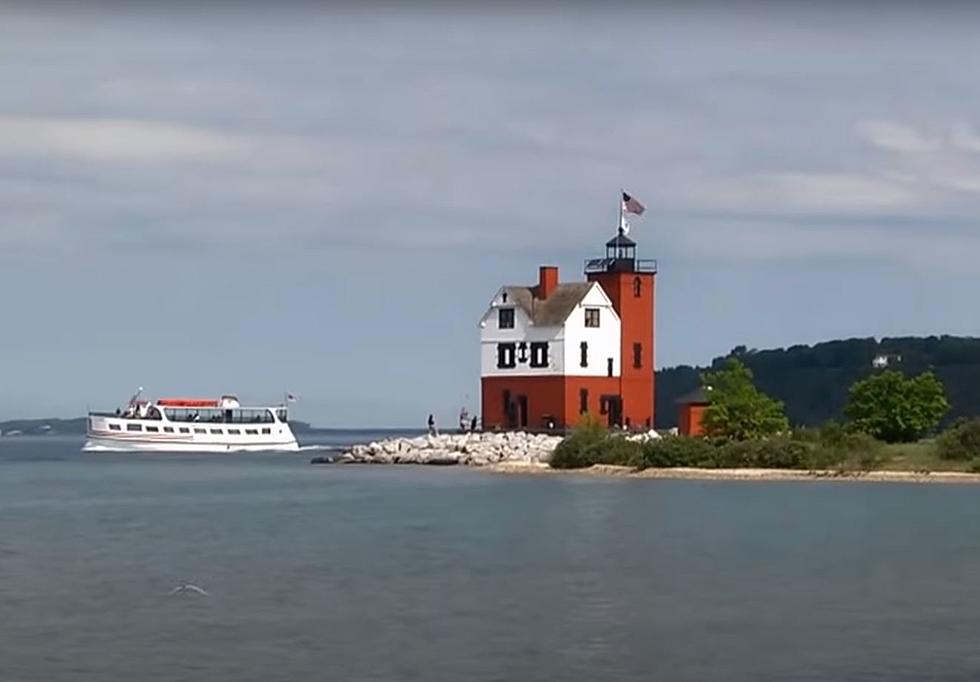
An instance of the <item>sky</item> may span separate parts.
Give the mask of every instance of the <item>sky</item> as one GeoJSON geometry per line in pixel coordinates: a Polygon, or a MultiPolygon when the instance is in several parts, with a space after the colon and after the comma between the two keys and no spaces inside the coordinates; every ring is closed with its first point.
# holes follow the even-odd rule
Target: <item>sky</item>
{"type": "Polygon", "coordinates": [[[448,424],[461,405],[479,409],[479,320],[499,285],[534,283],[539,264],[559,265],[562,281],[582,279],[582,266],[615,233],[620,187],[648,206],[632,228],[642,257],[658,259],[656,366],[704,363],[738,345],[767,348],[846,337],[976,333],[980,325],[980,111],[978,11],[963,5],[841,4],[746,3],[674,5],[368,4],[361,7],[284,3],[112,3],[44,4],[23,2],[0,7],[0,418],[80,415],[86,408],[114,409],[140,385],[152,396],[236,394],[250,403],[278,402],[286,390],[300,397],[292,416],[323,426],[420,426],[431,411],[448,424]]]}

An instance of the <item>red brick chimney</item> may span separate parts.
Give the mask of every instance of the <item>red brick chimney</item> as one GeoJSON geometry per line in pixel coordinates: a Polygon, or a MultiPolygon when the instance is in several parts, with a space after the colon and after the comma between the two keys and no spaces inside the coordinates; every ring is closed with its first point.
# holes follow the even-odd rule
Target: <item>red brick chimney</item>
{"type": "Polygon", "coordinates": [[[541,266],[539,269],[539,283],[537,289],[537,298],[546,300],[557,287],[559,282],[559,269],[555,266],[541,266]]]}

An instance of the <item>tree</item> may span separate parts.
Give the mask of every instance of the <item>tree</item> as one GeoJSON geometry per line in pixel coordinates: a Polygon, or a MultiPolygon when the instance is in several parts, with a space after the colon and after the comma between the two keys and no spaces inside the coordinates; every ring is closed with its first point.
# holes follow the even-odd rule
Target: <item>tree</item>
{"type": "Polygon", "coordinates": [[[908,442],[916,440],[937,427],[941,419],[950,409],[942,382],[931,372],[925,372],[913,378],[908,378],[898,371],[888,370],[853,383],[844,412],[857,428],[885,442],[908,442]]]}
{"type": "Polygon", "coordinates": [[[772,435],[788,430],[788,421],[783,411],[783,404],[758,390],[753,383],[753,373],[737,358],[729,358],[720,369],[706,372],[702,375],[702,384],[709,399],[709,405],[705,411],[702,422],[708,435],[740,440],[754,439],[772,435]]]}

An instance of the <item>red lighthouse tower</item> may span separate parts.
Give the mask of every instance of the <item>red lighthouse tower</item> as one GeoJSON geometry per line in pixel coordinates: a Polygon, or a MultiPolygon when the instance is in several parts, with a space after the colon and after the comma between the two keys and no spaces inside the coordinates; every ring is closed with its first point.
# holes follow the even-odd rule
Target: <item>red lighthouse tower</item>
{"type": "Polygon", "coordinates": [[[656,261],[636,258],[636,243],[626,235],[621,226],[617,235],[606,243],[606,257],[587,261],[584,268],[587,279],[599,283],[611,301],[621,321],[621,361],[619,395],[624,426],[641,426],[652,429],[654,422],[654,394],[655,326],[654,322],[656,261]]]}

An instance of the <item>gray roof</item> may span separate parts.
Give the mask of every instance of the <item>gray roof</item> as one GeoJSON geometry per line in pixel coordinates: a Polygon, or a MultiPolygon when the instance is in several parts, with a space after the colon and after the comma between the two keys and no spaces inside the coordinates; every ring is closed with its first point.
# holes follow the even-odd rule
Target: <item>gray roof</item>
{"type": "Polygon", "coordinates": [[[537,287],[515,286],[506,286],[502,289],[507,293],[509,301],[523,309],[535,326],[559,326],[565,321],[577,305],[581,302],[592,286],[592,282],[576,282],[574,283],[560,283],[547,299],[536,298],[534,294],[537,287]]]}
{"type": "Polygon", "coordinates": [[[636,246],[636,242],[629,238],[621,230],[616,236],[609,240],[606,244],[607,247],[625,247],[636,246]]]}
{"type": "Polygon", "coordinates": [[[695,389],[683,395],[675,401],[679,404],[709,404],[710,400],[703,388],[699,386],[695,389]]]}

